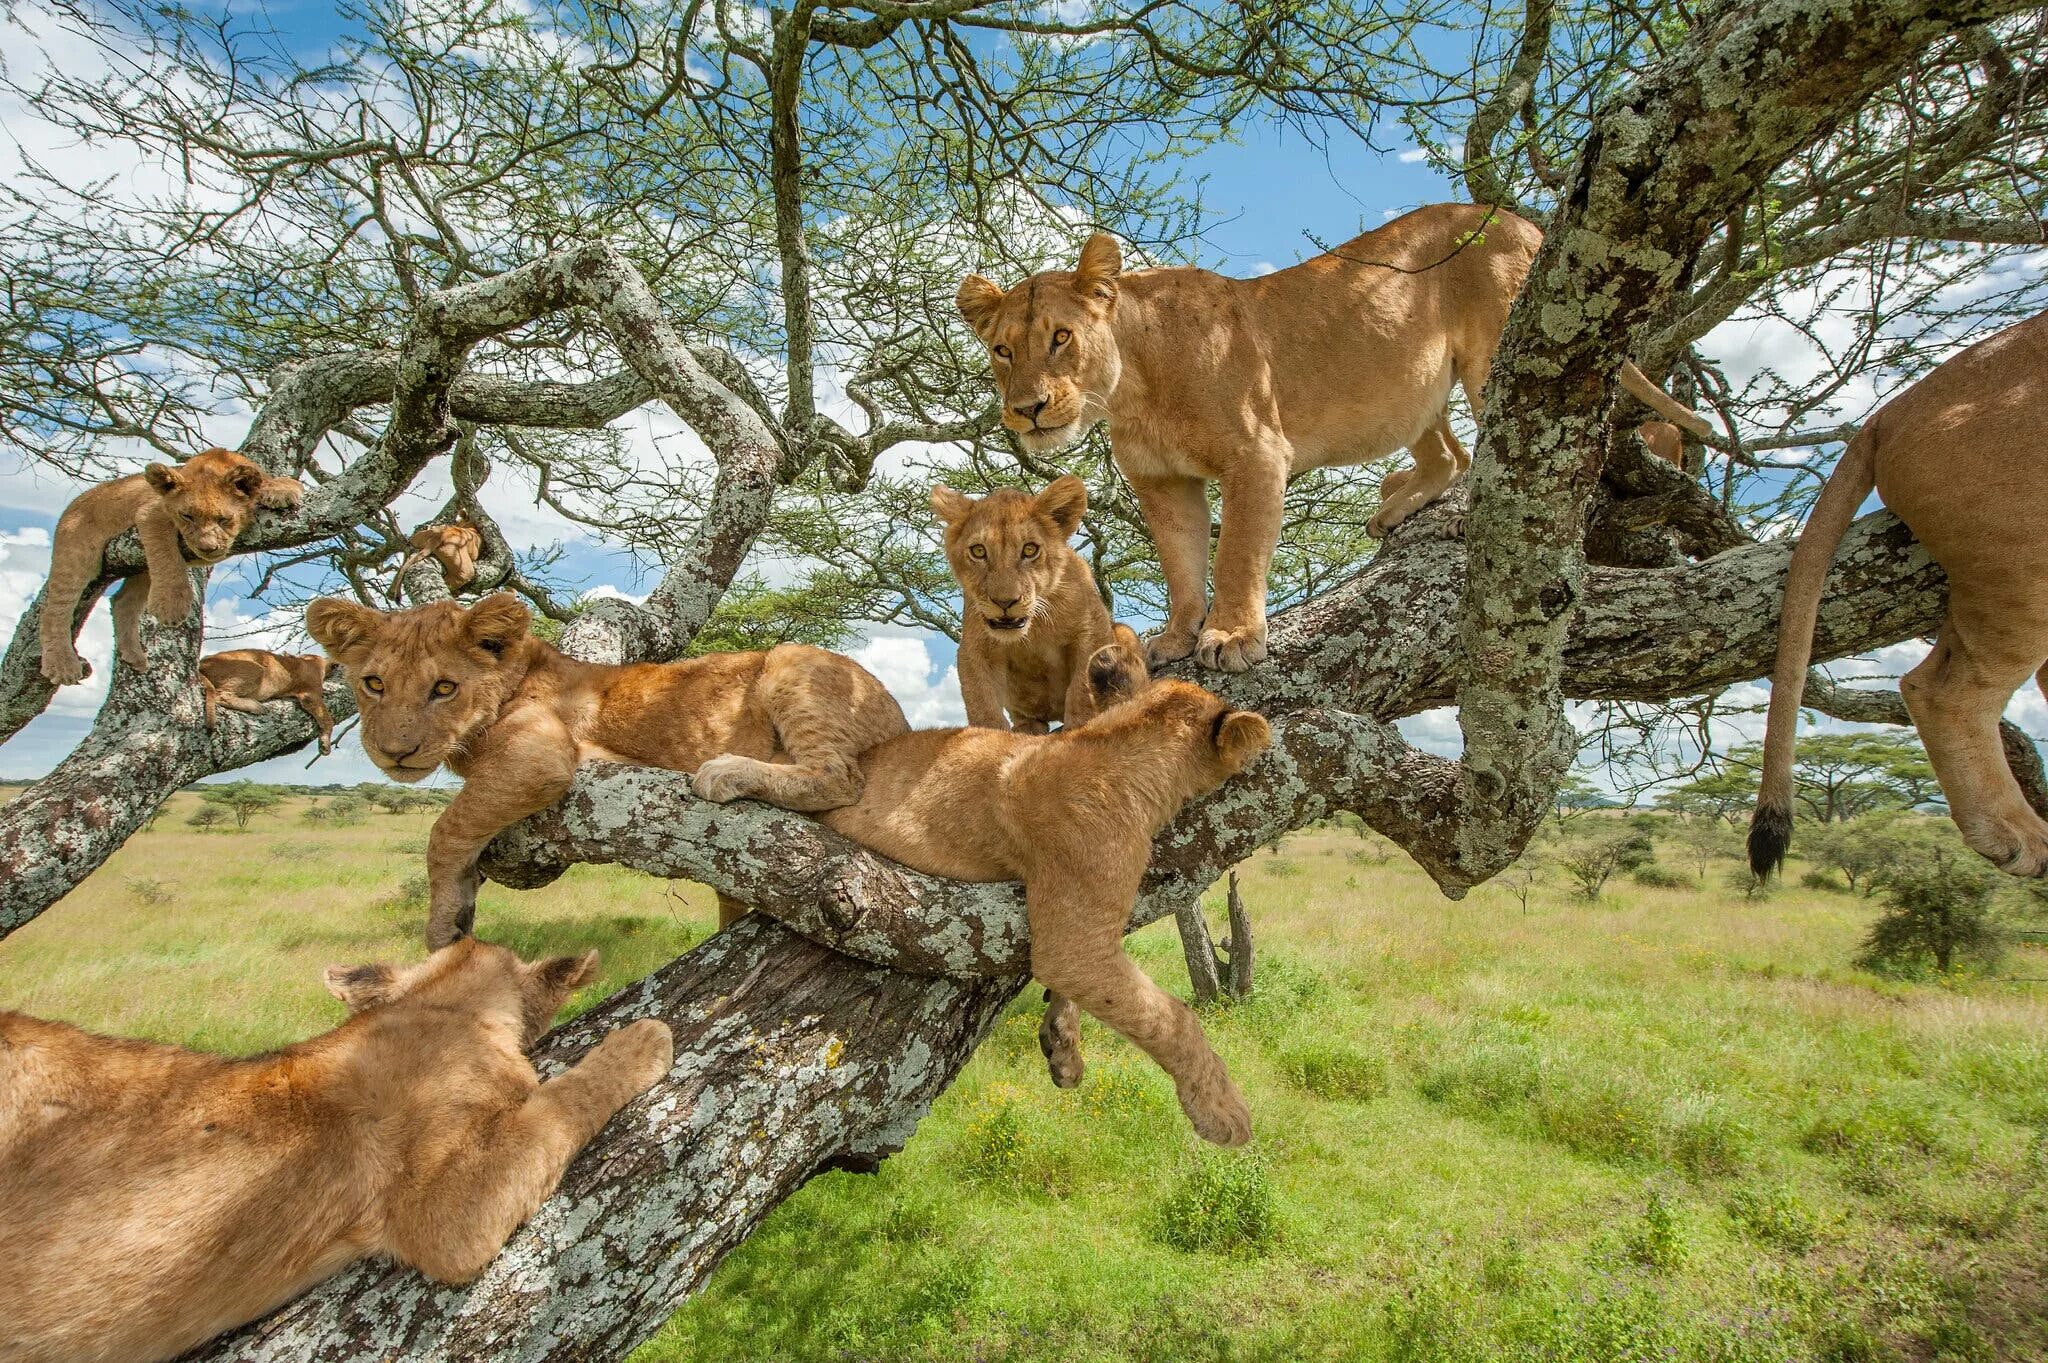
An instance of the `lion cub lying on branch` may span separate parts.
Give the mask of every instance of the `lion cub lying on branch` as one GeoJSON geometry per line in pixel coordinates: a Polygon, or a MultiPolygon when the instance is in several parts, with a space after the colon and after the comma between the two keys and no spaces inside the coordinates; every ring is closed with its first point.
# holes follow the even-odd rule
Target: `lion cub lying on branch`
{"type": "MultiPolygon", "coordinates": [[[[1087,669],[1099,713],[1090,722],[1043,737],[979,728],[917,731],[892,738],[864,754],[859,765],[866,784],[858,801],[821,816],[831,829],[920,872],[970,882],[1021,880],[1025,884],[1033,974],[1054,994],[1040,1035],[1056,1082],[1071,1087],[1082,1075],[1072,1006],[1083,1008],[1142,1048],[1173,1077],[1181,1106],[1203,1139],[1232,1146],[1250,1139],[1250,1114],[1191,1009],[1158,986],[1125,956],[1121,940],[1157,835],[1189,799],[1211,792],[1249,763],[1270,742],[1267,722],[1188,682],[1147,683],[1136,635],[1120,627],[1120,643],[1098,650],[1087,669]]],[[[716,800],[740,793],[700,787],[698,794],[716,800]]]]}
{"type": "Polygon", "coordinates": [[[206,728],[214,731],[220,706],[247,713],[261,713],[265,701],[288,698],[296,702],[318,725],[320,753],[331,753],[334,721],[323,700],[324,681],[339,667],[318,654],[281,655],[255,649],[223,650],[200,659],[199,670],[206,728]]]}
{"type": "Polygon", "coordinates": [[[165,622],[183,621],[195,604],[185,558],[208,565],[226,558],[257,507],[279,510],[298,506],[303,491],[297,480],[267,476],[255,462],[226,449],[209,449],[176,466],[151,462],[141,474],[116,479],[82,493],[60,515],[54,538],[50,576],[43,597],[39,626],[42,675],[55,686],[81,682],[87,669],[74,648],[76,605],[100,570],[105,545],[132,527],[138,532],[147,568],[127,580],[111,602],[119,660],[140,671],[146,665],[139,620],[146,599],[150,613],[165,622]]]}
{"type": "Polygon", "coordinates": [[[475,1278],[556,1187],[568,1164],[622,1106],[660,1080],[673,1062],[668,1026],[648,1019],[615,1030],[565,1073],[542,1083],[525,1053],[574,990],[594,977],[596,952],[527,964],[505,949],[467,939],[412,967],[328,967],[325,982],[351,1014],[336,1030],[265,1056],[238,1061],[162,1045],[100,1037],[64,1024],[0,1012],[0,1231],[10,1258],[0,1282],[0,1354],[14,1363],[138,1363],[167,1358],[269,1311],[359,1258],[385,1254],[447,1284],[475,1278]]]}
{"type": "MultiPolygon", "coordinates": [[[[345,670],[356,691],[364,750],[385,774],[404,783],[421,780],[445,762],[466,784],[431,829],[427,858],[431,898],[428,945],[440,947],[472,929],[478,881],[476,857],[496,833],[560,800],[583,761],[610,760],[699,773],[695,788],[712,799],[754,795],[787,808],[814,812],[853,802],[861,794],[860,753],[908,727],[900,707],[876,678],[850,659],[804,644],[783,644],[766,651],[709,655],[666,664],[602,665],[573,660],[529,633],[530,611],[515,595],[500,592],[467,609],[449,601],[388,614],[339,597],[316,600],[307,608],[306,629],[345,670]],[[719,753],[728,754],[716,772],[698,769],[719,753]]],[[[746,908],[720,897],[721,925],[744,915],[746,908]]]]}

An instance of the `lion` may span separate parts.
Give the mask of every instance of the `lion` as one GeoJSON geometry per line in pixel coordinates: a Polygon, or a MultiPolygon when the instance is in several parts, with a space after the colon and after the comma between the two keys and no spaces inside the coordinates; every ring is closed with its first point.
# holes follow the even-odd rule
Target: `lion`
{"type": "Polygon", "coordinates": [[[1791,838],[1795,730],[1820,602],[1833,554],[1872,488],[1948,575],[1948,609],[1929,655],[1901,679],[1900,692],[1923,741],[1956,825],[1969,847],[2010,874],[2032,877],[2048,872],[2048,824],[2031,808],[2004,758],[1998,727],[2006,703],[2029,677],[2048,693],[2048,532],[2039,513],[2048,503],[2048,450],[2040,434],[2048,425],[2048,312],[1994,334],[1951,357],[1877,409],[1848,444],[1816,500],[1788,569],[1758,798],[1748,841],[1751,868],[1761,877],[1781,864],[1791,838]]]}
{"type": "Polygon", "coordinates": [[[968,725],[1043,735],[1054,723],[1081,724],[1094,714],[1086,662],[1113,640],[1111,620],[1086,563],[1068,543],[1087,507],[1087,487],[1078,477],[1059,477],[1035,496],[1006,488],[974,500],[942,484],[931,490],[931,506],[943,524],[947,561],[962,590],[963,608],[957,669],[968,725]]]}
{"type": "MultiPolygon", "coordinates": [[[[446,601],[388,613],[335,597],[316,600],[307,607],[307,632],[344,668],[357,697],[363,749],[394,781],[417,782],[444,764],[464,779],[463,788],[432,826],[426,859],[430,886],[429,947],[441,947],[473,928],[479,852],[500,830],[558,802],[584,760],[616,760],[696,774],[695,789],[710,799],[756,794],[787,807],[815,811],[853,802],[861,794],[860,752],[908,728],[901,709],[880,682],[853,660],[808,645],[785,644],[763,651],[708,655],[665,664],[605,665],[575,661],[529,633],[530,612],[516,596],[498,592],[468,608],[446,601]]],[[[720,897],[721,927],[744,914],[747,908],[720,897]]]]}
{"type": "Polygon", "coordinates": [[[424,557],[432,557],[440,566],[444,582],[450,593],[458,592],[475,580],[478,560],[483,553],[483,539],[480,531],[464,513],[448,525],[423,527],[408,536],[412,551],[402,561],[393,580],[390,597],[393,602],[401,600],[405,573],[424,557]]]}
{"type": "Polygon", "coordinates": [[[211,448],[176,466],[150,462],[142,473],[116,479],[87,490],[69,504],[58,520],[39,623],[42,676],[55,686],[82,682],[88,669],[74,647],[76,609],[80,598],[101,569],[104,546],[131,527],[138,531],[147,569],[130,577],[111,601],[118,657],[137,671],[147,666],[138,622],[145,600],[152,615],[166,622],[184,621],[195,603],[185,559],[211,565],[226,557],[256,508],[285,510],[299,505],[303,489],[295,479],[269,476],[256,463],[233,451],[211,448]]]}
{"type": "Polygon", "coordinates": [[[1042,271],[1007,291],[977,274],[964,279],[955,306],[989,351],[1004,424],[1028,453],[1049,453],[1107,421],[1114,459],[1136,494],[1168,584],[1168,619],[1147,644],[1155,666],[1193,655],[1202,666],[1240,672],[1267,656],[1265,595],[1289,478],[1314,468],[1374,463],[1408,448],[1414,467],[1393,479],[1368,531],[1377,539],[1446,492],[1471,462],[1451,426],[1447,406],[1453,385],[1461,386],[1476,414],[1508,313],[1543,240],[1538,228],[1506,210],[1476,205],[1431,205],[1291,268],[1245,281],[1186,266],[1124,272],[1117,240],[1100,232],[1088,240],[1073,271],[1042,271]],[[1211,522],[1204,484],[1220,483],[1223,516],[1216,546],[1214,605],[1206,599],[1211,522]]]}
{"type": "Polygon", "coordinates": [[[1122,937],[1157,835],[1189,799],[1208,793],[1244,768],[1270,741],[1268,722],[1188,682],[1145,682],[1143,654],[1134,635],[1096,652],[1087,667],[1099,712],[1087,722],[1043,736],[975,727],[907,732],[869,749],[859,760],[865,786],[858,800],[820,815],[828,828],[920,872],[969,882],[1023,881],[1030,929],[1032,973],[1050,992],[1041,1038],[1055,1083],[1071,1088],[1083,1075],[1074,1006],[1084,1009],[1140,1047],[1173,1077],[1181,1106],[1200,1136],[1216,1144],[1240,1145],[1250,1138],[1250,1114],[1191,1008],[1153,983],[1122,951],[1122,937]]]}
{"type": "Polygon", "coordinates": [[[473,1280],[554,1190],[569,1163],[621,1107],[660,1081],[674,1063],[669,1027],[652,1019],[615,1029],[569,1070],[542,1083],[526,1053],[573,991],[593,978],[597,953],[525,963],[507,949],[469,939],[411,966],[327,967],[326,983],[350,1013],[337,1029],[264,1056],[234,1060],[172,1046],[98,1036],[69,1025],[0,1012],[0,1231],[9,1247],[8,1271],[0,1276],[0,1354],[15,1363],[142,1363],[174,1357],[214,1335],[261,1316],[360,1258],[386,1255],[448,1285],[473,1280]]]}
{"type": "Polygon", "coordinates": [[[324,703],[324,684],[339,666],[319,654],[280,655],[257,649],[225,650],[201,658],[199,668],[206,728],[215,730],[219,706],[247,713],[261,713],[265,701],[289,698],[298,704],[318,725],[320,753],[332,753],[333,716],[324,703]]]}

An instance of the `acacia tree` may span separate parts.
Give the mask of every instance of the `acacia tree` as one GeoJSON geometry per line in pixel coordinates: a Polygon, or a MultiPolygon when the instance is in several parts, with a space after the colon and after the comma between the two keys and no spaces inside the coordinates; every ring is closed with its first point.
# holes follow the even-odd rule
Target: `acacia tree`
{"type": "MultiPolygon", "coordinates": [[[[1818,468],[1838,426],[1754,439],[1759,410],[1736,405],[1700,482],[1646,456],[1610,380],[1619,354],[1680,370],[1717,397],[1692,344],[1741,307],[1791,307],[1801,280],[1895,245],[1983,281],[1965,321],[2027,304],[2033,282],[1999,276],[2000,244],[2038,240],[2043,37],[2020,0],[1813,0],[1642,10],[1407,11],[1340,4],[1027,8],[995,3],[608,6],[542,20],[480,0],[455,11],[369,10],[367,38],[313,70],[237,26],[178,10],[61,8],[59,21],[109,54],[113,75],[51,69],[15,87],[55,125],[178,162],[179,186],[154,197],[58,176],[18,193],[6,235],[24,244],[0,346],[12,444],[72,471],[107,471],[109,439],[187,450],[221,391],[255,413],[242,451],[312,485],[300,511],[262,516],[241,545],[270,601],[338,587],[381,601],[378,569],[401,545],[394,503],[439,458],[450,457],[453,508],[484,517],[489,558],[479,585],[525,591],[579,658],[656,660],[762,628],[880,618],[948,624],[930,547],[904,531],[926,472],[1046,474],[997,444],[973,345],[948,312],[960,273],[1041,265],[1093,219],[1168,257],[1195,220],[1170,185],[1171,158],[1247,117],[1461,129],[1466,186],[1541,219],[1548,238],[1502,340],[1468,486],[1399,529],[1361,568],[1364,475],[1330,474],[1289,492],[1319,516],[1282,575],[1267,664],[1207,683],[1274,720],[1270,754],[1161,835],[1134,922],[1166,914],[1281,832],[1347,810],[1402,847],[1453,897],[1512,863],[1552,805],[1576,746],[1567,699],[1652,708],[1716,693],[1769,667],[1789,544],[1753,539],[1758,451],[1804,449],[1818,468]],[[532,495],[660,568],[648,599],[569,602],[494,532],[484,500],[523,480],[532,495]],[[1405,744],[1395,719],[1456,702],[1466,744],[1455,762],[1405,744]],[[815,552],[829,567],[774,593],[742,574],[757,549],[815,552]],[[676,432],[653,456],[629,448],[607,423],[653,403],[676,432]]],[[[1017,888],[937,882],[855,849],[808,820],[757,806],[707,806],[676,773],[589,764],[560,805],[494,842],[486,873],[531,888],[586,860],[700,880],[763,910],[548,1038],[538,1060],[552,1071],[624,1018],[661,1015],[677,1033],[676,1070],[611,1125],[476,1285],[458,1293],[366,1264],[207,1351],[210,1358],[610,1357],[649,1333],[768,1209],[821,1168],[867,1167],[900,1144],[1022,983],[1028,955],[1017,888]]],[[[0,932],[28,921],[98,865],[177,787],[312,741],[297,711],[198,723],[194,624],[148,629],[149,672],[120,669],[91,736],[0,816],[0,932]]],[[[1942,608],[1941,575],[1882,513],[1850,529],[1816,633],[1817,657],[1834,658],[1927,632],[1942,608]]],[[[1097,446],[1075,456],[1098,490],[1087,545],[1112,592],[1142,608],[1151,579],[1129,504],[1097,446]]],[[[1938,292],[1914,256],[1843,374],[1898,368],[1889,325],[1938,292]]],[[[47,705],[28,620],[0,662],[0,736],[47,705]]],[[[108,581],[141,567],[128,539],[109,550],[108,581]]],[[[406,583],[415,599],[444,590],[426,569],[406,583]]]]}

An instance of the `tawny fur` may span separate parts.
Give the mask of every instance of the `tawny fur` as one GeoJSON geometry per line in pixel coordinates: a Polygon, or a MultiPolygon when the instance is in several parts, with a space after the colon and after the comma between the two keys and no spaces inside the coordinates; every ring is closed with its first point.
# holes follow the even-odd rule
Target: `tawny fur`
{"type": "Polygon", "coordinates": [[[1901,679],[1900,688],[1957,825],[1968,846],[2012,875],[2037,876],[2048,870],[2048,826],[2028,804],[2004,757],[1997,723],[2013,693],[2031,677],[2048,692],[2048,527],[2041,514],[2048,503],[2048,313],[1997,333],[1952,357],[1878,408],[1848,444],[1816,502],[1789,566],[1758,799],[1749,841],[1752,868],[1763,875],[1781,862],[1791,835],[1795,730],[1822,592],[1836,548],[1872,487],[1948,574],[1949,606],[1931,653],[1901,679]]]}
{"type": "Polygon", "coordinates": [[[218,706],[248,713],[261,713],[263,702],[288,698],[298,704],[318,725],[320,752],[331,753],[334,719],[324,702],[324,683],[335,665],[320,654],[279,655],[259,649],[225,650],[200,659],[199,667],[206,726],[210,732],[216,727],[218,706]]]}
{"type": "Polygon", "coordinates": [[[1034,496],[1007,488],[974,500],[941,484],[930,493],[933,510],[944,524],[945,553],[964,600],[957,668],[968,725],[1043,734],[1052,724],[1081,724],[1095,713],[1086,671],[1089,659],[1112,641],[1111,620],[1087,565],[1068,543],[1087,507],[1087,490],[1079,478],[1065,475],[1034,496]]]}
{"type": "Polygon", "coordinates": [[[212,564],[226,557],[256,508],[283,509],[298,506],[303,490],[295,479],[269,477],[253,462],[229,450],[209,449],[176,466],[151,462],[143,472],[98,485],[75,498],[58,519],[39,624],[42,675],[55,686],[83,681],[87,668],[75,650],[75,616],[80,598],[101,569],[104,546],[132,527],[138,532],[147,570],[128,577],[111,602],[119,659],[138,670],[146,666],[139,619],[145,602],[151,615],[166,622],[184,621],[195,604],[185,561],[212,564]]]}
{"type": "Polygon", "coordinates": [[[1042,736],[978,728],[920,731],[889,739],[860,758],[866,788],[857,802],[821,815],[828,827],[886,856],[928,874],[972,882],[1020,880],[1025,884],[1033,974],[1054,994],[1040,1035],[1056,1084],[1072,1086],[1082,1074],[1073,1007],[1077,1004],[1138,1045],[1173,1077],[1181,1105],[1202,1138],[1231,1146],[1250,1138],[1250,1114],[1190,1007],[1159,988],[1125,956],[1121,940],[1157,833],[1194,797],[1210,792],[1244,767],[1270,741],[1267,722],[1185,682],[1143,683],[1143,657],[1134,638],[1099,650],[1090,667],[1101,711],[1087,723],[1042,736]]]}
{"type": "Polygon", "coordinates": [[[391,600],[400,601],[406,572],[424,557],[432,557],[440,566],[444,583],[452,594],[458,592],[475,580],[477,563],[484,549],[481,532],[464,517],[448,525],[424,527],[408,536],[412,551],[401,562],[391,588],[391,600]]]}
{"type": "Polygon", "coordinates": [[[1379,537],[1443,494],[1471,463],[1450,424],[1447,404],[1455,383],[1477,411],[1508,313],[1542,241],[1538,228],[1509,212],[1471,205],[1435,205],[1416,210],[1298,266],[1246,281],[1184,267],[1123,271],[1115,238],[1098,234],[1085,245],[1075,270],[1041,272],[1006,292],[980,275],[968,276],[957,292],[957,308],[988,347],[1005,424],[1028,451],[1045,454],[1107,420],[1115,461],[1133,488],[1160,557],[1169,597],[1168,619],[1148,644],[1154,664],[1195,655],[1203,666],[1239,672],[1266,657],[1266,586],[1289,478],[1312,468],[1372,463],[1409,449],[1414,467],[1392,480],[1368,531],[1379,537]],[[1209,602],[1210,519],[1205,483],[1219,482],[1223,515],[1215,549],[1214,603],[1209,602]]]}
{"type": "MultiPolygon", "coordinates": [[[[697,792],[711,799],[753,794],[791,808],[822,811],[860,796],[859,753],[908,727],[899,706],[877,679],[850,659],[807,645],[785,644],[763,652],[716,654],[667,664],[603,665],[574,661],[529,633],[530,613],[515,596],[500,592],[468,608],[446,601],[388,614],[334,597],[317,600],[307,610],[307,630],[345,670],[356,693],[364,750],[387,776],[417,782],[445,763],[465,786],[432,826],[427,857],[431,896],[428,944],[438,948],[472,928],[477,887],[476,856],[497,832],[559,800],[584,760],[612,760],[694,773],[697,792]]],[[[722,923],[746,913],[745,907],[720,898],[722,923]]]]}
{"type": "Polygon", "coordinates": [[[615,1030],[569,1071],[542,1084],[525,1052],[574,989],[592,978],[597,954],[525,964],[508,950],[468,940],[410,967],[329,967],[326,981],[352,1015],[334,1031],[271,1054],[238,1061],[164,1045],[99,1037],[68,1025],[0,1012],[0,1234],[8,1248],[0,1285],[0,1359],[10,1363],[138,1363],[167,1358],[270,1310],[361,1257],[387,1255],[447,1284],[473,1279],[552,1192],[569,1162],[619,1108],[658,1081],[672,1065],[671,1033],[657,1020],[615,1030]]]}

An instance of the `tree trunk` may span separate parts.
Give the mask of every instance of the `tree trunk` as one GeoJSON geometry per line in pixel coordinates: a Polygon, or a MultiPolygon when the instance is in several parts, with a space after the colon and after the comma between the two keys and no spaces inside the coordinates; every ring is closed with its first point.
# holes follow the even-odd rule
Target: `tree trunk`
{"type": "Polygon", "coordinates": [[[1229,873],[1227,901],[1230,935],[1225,945],[1228,955],[1228,985],[1231,996],[1239,1000],[1249,998],[1253,989],[1254,945],[1250,922],[1239,890],[1237,873],[1234,869],[1229,873]]]}
{"type": "Polygon", "coordinates": [[[1174,915],[1192,988],[1194,1002],[1198,1005],[1213,1003],[1222,996],[1222,982],[1219,976],[1219,959],[1198,897],[1185,900],[1175,908],[1174,915]]]}

